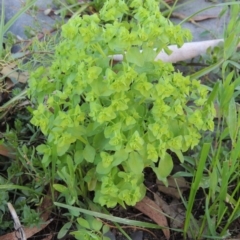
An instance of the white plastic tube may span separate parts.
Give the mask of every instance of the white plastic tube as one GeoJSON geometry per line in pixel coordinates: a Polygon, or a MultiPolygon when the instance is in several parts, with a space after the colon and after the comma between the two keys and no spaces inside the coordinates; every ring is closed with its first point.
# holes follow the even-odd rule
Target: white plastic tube
{"type": "MultiPolygon", "coordinates": [[[[169,62],[173,63],[186,60],[191,59],[200,55],[206,52],[206,50],[210,47],[214,47],[218,45],[219,43],[225,41],[222,39],[219,39],[215,40],[211,40],[198,42],[194,42],[186,43],[180,48],[177,47],[177,45],[171,45],[170,44],[169,49],[173,52],[169,55],[163,51],[160,52],[155,59],[156,60],[161,60],[165,62],[169,62]]],[[[111,58],[112,56],[115,61],[122,61],[123,57],[123,55],[119,54],[117,55],[110,56],[111,58]]]]}

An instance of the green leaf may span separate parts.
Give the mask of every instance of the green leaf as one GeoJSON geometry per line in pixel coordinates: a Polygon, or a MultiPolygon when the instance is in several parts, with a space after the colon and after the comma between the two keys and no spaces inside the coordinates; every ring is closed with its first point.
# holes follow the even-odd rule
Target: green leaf
{"type": "Polygon", "coordinates": [[[225,38],[224,45],[224,59],[226,60],[231,57],[234,52],[236,51],[236,47],[239,40],[239,37],[237,35],[233,34],[231,34],[231,36],[230,34],[226,40],[225,38]]]}
{"type": "Polygon", "coordinates": [[[107,167],[104,167],[102,162],[98,163],[96,168],[96,172],[100,174],[105,174],[109,173],[112,167],[111,165],[107,167]]]}
{"type": "Polygon", "coordinates": [[[67,233],[71,227],[72,226],[72,222],[67,222],[69,223],[64,224],[62,228],[60,230],[57,236],[57,239],[60,239],[64,237],[67,233]]]}
{"type": "Polygon", "coordinates": [[[212,103],[217,95],[219,88],[219,82],[217,82],[214,86],[208,98],[207,103],[208,104],[212,103]]]}
{"type": "Polygon", "coordinates": [[[87,144],[84,149],[83,152],[83,156],[86,161],[92,163],[94,162],[96,152],[94,148],[88,144],[87,144]]]}
{"type": "Polygon", "coordinates": [[[74,161],[76,165],[80,164],[83,160],[83,150],[77,150],[74,154],[74,161]]]}
{"type": "Polygon", "coordinates": [[[160,178],[159,180],[165,179],[165,178],[169,176],[173,168],[173,163],[171,155],[167,153],[165,153],[164,157],[160,159],[158,166],[158,167],[153,169],[155,173],[156,173],[158,178],[160,178]]]}
{"type": "Polygon", "coordinates": [[[88,221],[87,221],[84,219],[80,217],[76,219],[78,220],[77,221],[79,225],[87,229],[90,229],[90,225],[89,225],[88,221]]]}
{"type": "Polygon", "coordinates": [[[211,194],[214,201],[215,195],[215,193],[217,189],[218,183],[220,179],[218,177],[218,172],[216,168],[213,168],[211,173],[210,174],[210,182],[209,180],[211,194]]]}
{"type": "Polygon", "coordinates": [[[53,184],[53,188],[59,192],[61,193],[65,193],[68,192],[69,189],[65,186],[60,184],[53,184]]]}
{"type": "Polygon", "coordinates": [[[201,77],[206,75],[214,70],[220,66],[224,61],[225,60],[221,59],[216,63],[211,65],[210,66],[200,70],[200,71],[197,72],[191,75],[190,74],[190,79],[199,79],[201,77]]]}
{"type": "Polygon", "coordinates": [[[50,156],[48,154],[44,154],[43,158],[42,159],[42,163],[45,168],[48,167],[52,160],[50,156]]]}
{"type": "Polygon", "coordinates": [[[229,130],[229,132],[232,142],[235,143],[236,136],[238,128],[237,117],[237,112],[235,100],[233,97],[230,101],[229,106],[228,114],[227,118],[227,122],[229,130]]]}
{"type": "Polygon", "coordinates": [[[5,13],[5,5],[4,0],[2,1],[1,12],[0,27],[0,33],[1,31],[0,36],[0,56],[1,58],[3,53],[3,49],[4,33],[4,29],[5,13]]]}
{"type": "Polygon", "coordinates": [[[143,58],[145,62],[150,62],[154,61],[154,60],[158,54],[153,48],[143,48],[142,54],[142,58],[143,58]]]}
{"type": "Polygon", "coordinates": [[[127,161],[126,162],[130,172],[132,172],[138,174],[142,172],[144,168],[144,164],[142,159],[138,152],[134,152],[136,151],[129,153],[129,157],[127,161]]]}
{"type": "Polygon", "coordinates": [[[70,146],[70,143],[66,143],[63,145],[57,145],[57,154],[58,156],[62,156],[66,153],[70,146]]]}
{"type": "Polygon", "coordinates": [[[103,234],[107,233],[110,229],[109,226],[105,225],[104,225],[102,230],[103,234]]]}
{"type": "Polygon", "coordinates": [[[98,231],[100,231],[103,225],[101,221],[95,218],[90,222],[90,223],[93,230],[98,231]]]}
{"type": "Polygon", "coordinates": [[[187,210],[185,223],[184,228],[184,232],[187,232],[190,224],[191,215],[192,209],[197,191],[203,178],[203,171],[206,165],[205,165],[209,152],[211,145],[210,143],[204,143],[202,147],[197,167],[197,170],[195,174],[195,178],[193,181],[191,188],[190,194],[189,201],[187,205],[187,210]]]}
{"type": "Polygon", "coordinates": [[[170,149],[175,153],[176,153],[177,156],[181,163],[185,162],[184,161],[184,157],[181,151],[180,150],[170,149]]]}
{"type": "Polygon", "coordinates": [[[139,48],[135,47],[132,47],[131,49],[127,51],[126,55],[126,59],[129,63],[133,63],[140,67],[143,66],[145,61],[142,52],[141,54],[139,48]]]}
{"type": "Polygon", "coordinates": [[[37,146],[36,149],[38,152],[44,154],[44,153],[48,153],[49,151],[49,147],[48,146],[44,144],[41,144],[37,146]]]}
{"type": "Polygon", "coordinates": [[[77,213],[82,213],[90,215],[96,217],[101,218],[115,222],[133,226],[136,226],[149,228],[162,229],[162,227],[156,224],[144,222],[127,219],[125,218],[115,217],[110,214],[104,214],[99,212],[88,210],[83,208],[79,208],[65,204],[54,202],[54,205],[71,210],[77,213]]]}
{"type": "Polygon", "coordinates": [[[93,147],[94,147],[100,151],[102,151],[109,140],[105,138],[104,133],[105,132],[101,132],[101,133],[95,135],[93,139],[93,147]]]}
{"type": "Polygon", "coordinates": [[[123,162],[123,161],[127,160],[128,156],[128,152],[127,152],[123,149],[119,149],[121,150],[116,151],[114,155],[114,160],[112,164],[112,166],[116,166],[123,162]]]}
{"type": "Polygon", "coordinates": [[[83,136],[86,135],[86,128],[83,126],[78,126],[76,127],[70,127],[66,130],[70,135],[71,133],[71,136],[76,138],[77,139],[81,141],[85,144],[87,144],[87,142],[84,138],[83,136]]]}
{"type": "Polygon", "coordinates": [[[87,184],[89,192],[90,191],[91,191],[95,190],[97,182],[96,171],[95,167],[91,169],[87,172],[85,178],[84,176],[84,180],[87,184]]]}

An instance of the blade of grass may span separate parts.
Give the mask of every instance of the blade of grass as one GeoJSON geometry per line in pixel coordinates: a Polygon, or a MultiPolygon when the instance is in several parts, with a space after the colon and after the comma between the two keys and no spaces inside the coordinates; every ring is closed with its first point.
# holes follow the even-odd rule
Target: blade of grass
{"type": "Polygon", "coordinates": [[[192,184],[190,193],[189,200],[187,207],[186,218],[184,226],[184,238],[186,238],[187,231],[189,227],[190,224],[191,214],[197,191],[202,178],[203,172],[208,155],[211,145],[210,143],[204,143],[201,152],[199,162],[197,166],[197,171],[195,175],[195,177],[192,184]]]}
{"type": "Polygon", "coordinates": [[[90,3],[87,3],[83,5],[73,14],[72,18],[73,17],[78,16],[79,15],[87,9],[90,5],[90,3]]]}
{"type": "Polygon", "coordinates": [[[200,71],[197,72],[191,75],[190,74],[190,79],[198,79],[203,76],[209,73],[218,67],[222,64],[223,64],[224,60],[222,59],[220,59],[217,63],[210,65],[210,66],[200,70],[200,71]]]}
{"type": "MultiPolygon", "coordinates": [[[[221,236],[225,234],[229,226],[235,219],[239,217],[240,213],[239,208],[240,210],[240,198],[238,198],[238,200],[236,204],[234,209],[233,210],[231,214],[228,218],[228,220],[225,225],[221,232],[220,236],[221,234],[221,236]]],[[[236,187],[236,189],[239,189],[240,187],[240,181],[236,187]]]]}
{"type": "MultiPolygon", "coordinates": [[[[120,225],[116,222],[114,222],[114,224],[121,233],[129,240],[131,240],[131,238],[129,236],[120,225]]],[[[104,213],[105,213],[109,215],[110,215],[110,214],[106,208],[103,208],[104,213]]]]}
{"type": "Polygon", "coordinates": [[[227,123],[229,130],[229,134],[232,141],[233,146],[235,146],[236,142],[235,142],[236,140],[238,127],[237,118],[237,110],[236,103],[234,98],[233,97],[230,101],[229,106],[227,119],[227,123]]]}
{"type": "Polygon", "coordinates": [[[0,32],[0,57],[2,57],[3,51],[3,45],[4,33],[4,29],[5,13],[5,7],[4,0],[2,0],[2,6],[1,13],[0,32]]]}
{"type": "Polygon", "coordinates": [[[12,98],[7,102],[0,107],[0,120],[7,114],[8,110],[8,108],[12,107],[10,106],[15,106],[13,105],[19,103],[17,102],[25,98],[27,94],[27,89],[25,89],[16,96],[12,98]]]}
{"type": "Polygon", "coordinates": [[[77,212],[87,214],[96,217],[105,219],[110,221],[124,224],[129,225],[141,227],[151,228],[158,229],[163,229],[160,226],[155,224],[138,221],[126,219],[121,218],[112,216],[113,215],[109,215],[97,212],[75,207],[68,205],[56,202],[54,202],[54,205],[71,210],[77,212]]]}
{"type": "Polygon", "coordinates": [[[194,1],[195,0],[191,0],[189,1],[183,1],[185,2],[180,4],[180,2],[176,7],[175,5],[173,11],[172,10],[172,9],[168,4],[163,1],[160,2],[168,8],[169,9],[162,11],[162,15],[165,16],[170,16],[169,14],[170,10],[172,12],[188,4],[194,1]]]}
{"type": "Polygon", "coordinates": [[[16,189],[28,191],[33,192],[38,194],[43,195],[43,194],[36,191],[30,188],[23,186],[11,184],[3,184],[5,185],[0,185],[0,190],[16,190],[16,189]]]}
{"type": "Polygon", "coordinates": [[[225,202],[227,194],[228,186],[230,175],[231,173],[229,171],[229,161],[224,161],[222,167],[222,179],[221,186],[219,194],[218,212],[217,214],[218,218],[222,218],[220,217],[223,216],[224,212],[226,207],[225,202]]]}
{"type": "MultiPolygon", "coordinates": [[[[209,194],[206,199],[205,204],[205,215],[208,225],[207,225],[209,230],[211,234],[211,236],[216,236],[217,234],[216,235],[215,221],[211,218],[210,213],[210,209],[209,204],[211,197],[210,195],[212,194],[209,194]]],[[[204,228],[201,229],[203,230],[199,233],[201,234],[200,236],[202,235],[204,228]]],[[[204,225],[205,227],[205,224],[204,225]]]]}
{"type": "Polygon", "coordinates": [[[20,16],[35,4],[37,0],[32,0],[32,1],[28,3],[20,10],[6,23],[3,29],[3,34],[5,34],[14,23],[20,16]]]}
{"type": "Polygon", "coordinates": [[[123,235],[124,236],[128,239],[126,240],[131,240],[130,236],[125,232],[123,228],[121,228],[121,226],[117,223],[116,222],[114,223],[117,228],[123,235]]]}
{"type": "Polygon", "coordinates": [[[174,2],[174,3],[170,10],[168,15],[167,18],[169,19],[173,11],[174,10],[175,10],[177,2],[179,1],[177,0],[175,1],[174,2]]]}

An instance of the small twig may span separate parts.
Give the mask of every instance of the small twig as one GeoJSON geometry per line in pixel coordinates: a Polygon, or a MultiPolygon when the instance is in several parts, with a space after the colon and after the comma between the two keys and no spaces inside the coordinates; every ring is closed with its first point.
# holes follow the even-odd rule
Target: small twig
{"type": "Polygon", "coordinates": [[[14,222],[15,233],[17,240],[26,240],[25,232],[24,231],[22,227],[18,217],[15,210],[12,205],[11,203],[7,203],[8,207],[14,221],[14,222]],[[18,235],[19,233],[19,237],[18,235]]]}

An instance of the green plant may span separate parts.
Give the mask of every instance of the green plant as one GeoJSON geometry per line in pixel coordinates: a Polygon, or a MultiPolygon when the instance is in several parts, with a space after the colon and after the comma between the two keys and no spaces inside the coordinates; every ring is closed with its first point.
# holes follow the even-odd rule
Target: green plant
{"type": "Polygon", "coordinates": [[[100,220],[93,217],[94,216],[85,215],[84,218],[80,217],[77,218],[77,222],[78,230],[74,232],[71,233],[75,238],[80,240],[81,239],[99,239],[108,240],[109,238],[103,235],[109,231],[109,227],[103,224],[100,220]]]}
{"type": "Polygon", "coordinates": [[[42,144],[37,147],[38,152],[43,155],[42,163],[46,169],[51,163],[53,179],[62,179],[69,188],[59,192],[66,196],[70,194],[72,198],[67,203],[74,204],[77,200],[77,195],[81,195],[84,190],[83,178],[89,191],[95,191],[94,201],[102,205],[113,207],[117,204],[126,205],[134,205],[144,197],[145,193],[143,169],[150,166],[159,178],[167,184],[166,178],[172,172],[173,162],[169,150],[175,153],[183,161],[182,153],[198,144],[202,130],[213,130],[213,118],[215,114],[214,108],[211,100],[207,101],[208,89],[197,80],[190,81],[189,77],[183,77],[181,73],[174,72],[171,64],[154,60],[158,52],[163,49],[168,52],[167,45],[172,44],[182,45],[185,38],[189,40],[190,34],[179,26],[174,26],[162,16],[158,9],[158,1],[121,1],[110,0],[105,2],[99,14],[87,15],[71,19],[62,28],[62,38],[56,49],[53,62],[49,69],[41,67],[31,74],[29,85],[29,94],[37,109],[33,111],[33,117],[31,121],[35,126],[39,126],[46,138],[46,143],[42,144]],[[109,56],[123,53],[123,62],[115,64],[109,56]],[[71,194],[72,186],[77,186],[75,194],[71,194]],[[71,181],[73,174],[75,181],[71,181]],[[125,21],[129,17],[129,22],[125,21]]]}
{"type": "Polygon", "coordinates": [[[240,125],[239,110],[239,87],[240,83],[239,70],[239,54],[236,50],[239,40],[237,29],[240,23],[239,14],[240,6],[238,2],[232,2],[232,6],[229,8],[231,16],[230,21],[225,31],[225,41],[213,50],[208,52],[212,56],[207,56],[207,63],[211,65],[195,74],[201,74],[212,68],[220,79],[211,82],[212,90],[212,96],[216,96],[215,104],[217,111],[217,117],[215,120],[215,129],[214,133],[205,134],[202,140],[189,156],[185,158],[183,165],[186,171],[175,174],[178,176],[187,176],[193,178],[190,194],[187,202],[182,198],[187,210],[184,226],[185,239],[190,230],[193,237],[197,239],[207,238],[224,239],[234,234],[234,227],[236,222],[240,215],[239,207],[240,203],[239,197],[240,191],[240,186],[239,182],[240,176],[239,166],[240,140],[239,129],[240,125]],[[196,194],[201,189],[203,193],[203,204],[204,214],[201,215],[199,220],[194,219],[192,214],[194,206],[194,202],[196,202],[196,194]]]}
{"type": "MultiPolygon", "coordinates": [[[[122,230],[124,229],[120,229],[118,223],[121,224],[139,227],[144,228],[156,229],[160,229],[163,228],[156,224],[152,223],[133,220],[118,217],[112,216],[114,215],[109,214],[109,212],[105,210],[105,211],[98,205],[96,205],[89,201],[87,201],[91,209],[92,210],[87,210],[84,206],[80,208],[69,205],[63,204],[58,202],[54,202],[54,206],[55,205],[62,208],[68,209],[70,213],[75,213],[71,215],[78,216],[80,216],[76,224],[77,224],[77,231],[71,233],[76,236],[77,239],[83,239],[82,236],[81,232],[85,234],[87,240],[88,239],[89,239],[90,234],[85,230],[89,229],[89,230],[98,232],[98,230],[100,226],[102,227],[101,232],[98,236],[100,235],[100,239],[103,239],[101,238],[101,234],[105,234],[106,233],[108,229],[107,225],[100,224],[99,219],[103,219],[105,221],[110,221],[114,223],[124,235],[127,239],[132,239],[122,230]],[[83,220],[87,220],[87,223],[83,220]],[[87,226],[91,226],[90,228],[87,226]],[[106,213],[101,213],[104,212],[106,213]],[[97,220],[98,222],[95,221],[97,220]],[[81,231],[84,230],[86,231],[81,231]]],[[[67,230],[71,227],[72,223],[68,222],[63,228],[61,237],[62,236],[66,233],[66,229],[67,230]]]]}

